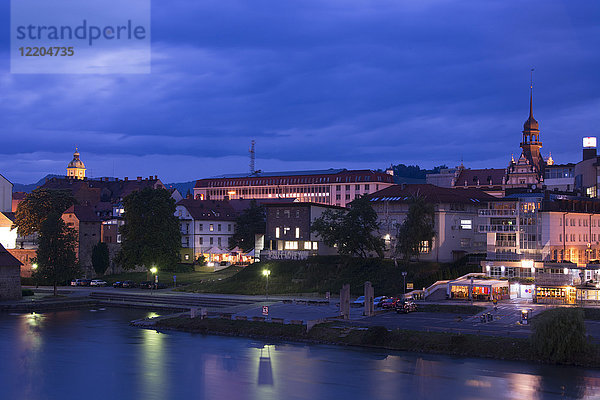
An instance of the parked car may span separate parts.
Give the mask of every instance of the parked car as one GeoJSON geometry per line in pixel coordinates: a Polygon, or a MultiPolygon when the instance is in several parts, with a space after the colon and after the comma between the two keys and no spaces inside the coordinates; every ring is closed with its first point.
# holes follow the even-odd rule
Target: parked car
{"type": "Polygon", "coordinates": [[[133,281],[127,280],[123,282],[122,287],[125,288],[134,288],[136,287],[136,283],[133,281]]]}
{"type": "Polygon", "coordinates": [[[400,299],[392,297],[391,298],[387,298],[382,301],[379,306],[380,307],[383,309],[393,309],[398,301],[400,299]]]}
{"type": "Polygon", "coordinates": [[[79,286],[80,279],[73,279],[70,283],[71,286],[79,286]]]}
{"type": "Polygon", "coordinates": [[[90,286],[106,286],[107,284],[107,282],[102,280],[97,279],[90,281],[90,286]]]}
{"type": "Polygon", "coordinates": [[[415,311],[417,311],[417,306],[413,301],[407,300],[403,300],[405,301],[400,302],[399,301],[395,307],[396,312],[399,313],[407,313],[415,311]]]}
{"type": "Polygon", "coordinates": [[[351,303],[352,306],[364,306],[364,296],[359,296],[356,300],[351,303]]]}
{"type": "Polygon", "coordinates": [[[384,300],[388,298],[387,296],[377,296],[379,297],[375,297],[373,303],[374,301],[374,307],[381,307],[381,305],[384,300]]]}
{"type": "Polygon", "coordinates": [[[91,282],[91,280],[87,279],[80,279],[78,283],[78,286],[90,286],[91,282]]]}
{"type": "Polygon", "coordinates": [[[114,282],[112,286],[115,288],[119,288],[123,287],[123,282],[119,281],[115,282],[114,282]]]}
{"type": "Polygon", "coordinates": [[[139,284],[139,288],[144,289],[151,289],[153,287],[154,283],[153,281],[144,281],[139,284]]]}

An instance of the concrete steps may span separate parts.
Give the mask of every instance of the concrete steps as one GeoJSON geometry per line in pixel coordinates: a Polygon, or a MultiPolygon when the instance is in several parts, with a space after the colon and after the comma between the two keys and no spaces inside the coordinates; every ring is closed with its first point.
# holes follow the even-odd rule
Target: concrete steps
{"type": "Polygon", "coordinates": [[[195,307],[218,308],[225,308],[254,304],[258,302],[253,299],[246,299],[219,297],[184,296],[172,295],[165,295],[155,294],[151,295],[135,294],[92,292],[89,298],[103,302],[104,304],[113,303],[128,303],[162,305],[170,305],[188,308],[195,307]]]}

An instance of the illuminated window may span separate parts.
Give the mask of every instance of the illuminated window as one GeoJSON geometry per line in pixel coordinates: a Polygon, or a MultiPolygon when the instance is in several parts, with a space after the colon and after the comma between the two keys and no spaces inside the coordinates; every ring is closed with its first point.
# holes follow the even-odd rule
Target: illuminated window
{"type": "Polygon", "coordinates": [[[297,227],[295,229],[295,236],[296,238],[300,238],[300,229],[301,228],[297,227]]]}
{"type": "Polygon", "coordinates": [[[472,220],[462,220],[460,221],[461,225],[461,229],[466,230],[471,230],[472,228],[472,220]]]}
{"type": "Polygon", "coordinates": [[[298,242],[296,241],[286,241],[285,244],[285,250],[297,250],[298,248],[298,242]]]}
{"type": "Polygon", "coordinates": [[[214,226],[215,225],[211,224],[209,226],[209,231],[212,231],[210,232],[214,231],[214,226]]]}
{"type": "Polygon", "coordinates": [[[428,241],[421,241],[420,243],[419,252],[422,253],[429,253],[430,249],[430,242],[428,241]]]}
{"type": "Polygon", "coordinates": [[[310,250],[311,248],[311,243],[310,241],[306,241],[305,243],[304,241],[304,249],[306,250],[310,250]]]}
{"type": "Polygon", "coordinates": [[[276,238],[280,238],[280,229],[281,228],[277,227],[276,226],[275,233],[276,238]]]}
{"type": "Polygon", "coordinates": [[[313,250],[317,250],[318,248],[318,242],[312,242],[312,248],[313,250]]]}
{"type": "Polygon", "coordinates": [[[283,232],[283,234],[284,236],[288,234],[291,229],[290,227],[284,227],[283,232]]]}

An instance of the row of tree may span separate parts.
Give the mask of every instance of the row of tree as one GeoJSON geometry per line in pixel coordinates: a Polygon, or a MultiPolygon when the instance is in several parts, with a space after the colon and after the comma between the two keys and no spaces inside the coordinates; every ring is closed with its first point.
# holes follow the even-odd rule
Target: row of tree
{"type": "MultiPolygon", "coordinates": [[[[122,245],[115,261],[127,270],[142,265],[148,268],[159,266],[163,269],[173,269],[179,260],[179,252],[181,245],[181,234],[178,220],[175,216],[175,203],[167,190],[146,188],[141,191],[133,192],[124,199],[125,223],[120,229],[122,245]]],[[[81,272],[77,260],[76,250],[78,245],[77,232],[66,225],[61,216],[70,207],[77,203],[70,190],[35,189],[18,206],[15,217],[15,225],[20,236],[38,234],[38,247],[35,261],[37,268],[34,272],[34,279],[51,283],[54,287],[55,296],[57,284],[64,282],[79,276],[81,272]]],[[[96,273],[103,274],[109,266],[109,249],[105,243],[97,243],[92,250],[92,263],[96,273]]]]}
{"type": "MultiPolygon", "coordinates": [[[[338,252],[343,255],[350,255],[365,258],[375,254],[382,258],[385,248],[385,242],[378,232],[380,226],[377,220],[377,214],[371,205],[368,197],[361,197],[352,202],[348,211],[336,210],[327,210],[313,222],[312,228],[328,246],[337,248],[338,252]]],[[[432,204],[428,203],[421,197],[414,197],[410,203],[407,216],[396,232],[396,243],[394,254],[407,260],[413,257],[419,258],[422,242],[431,243],[435,235],[434,222],[434,209],[432,204]]]]}

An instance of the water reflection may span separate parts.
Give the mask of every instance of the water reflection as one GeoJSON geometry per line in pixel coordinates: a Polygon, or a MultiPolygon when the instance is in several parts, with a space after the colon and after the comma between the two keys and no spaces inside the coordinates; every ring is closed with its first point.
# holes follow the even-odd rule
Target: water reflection
{"type": "Polygon", "coordinates": [[[73,312],[14,316],[0,314],[0,377],[1,399],[29,400],[56,399],[117,400],[188,399],[254,399],[258,400],[283,399],[393,399],[560,399],[564,398],[587,399],[600,398],[600,371],[480,359],[465,359],[442,356],[365,350],[365,349],[254,341],[241,338],[198,335],[176,332],[163,333],[130,327],[128,321],[150,316],[137,310],[110,309],[102,312],[77,311],[73,312]]]}
{"type": "Polygon", "coordinates": [[[142,362],[139,369],[142,371],[141,378],[142,391],[147,393],[149,399],[164,399],[166,394],[167,387],[166,386],[167,371],[165,369],[165,346],[164,341],[165,335],[156,331],[146,329],[142,329],[142,345],[139,349],[141,353],[141,358],[142,362]]]}
{"type": "Polygon", "coordinates": [[[273,375],[271,361],[271,346],[267,345],[260,350],[259,364],[258,373],[258,385],[273,385],[273,375]]]}

